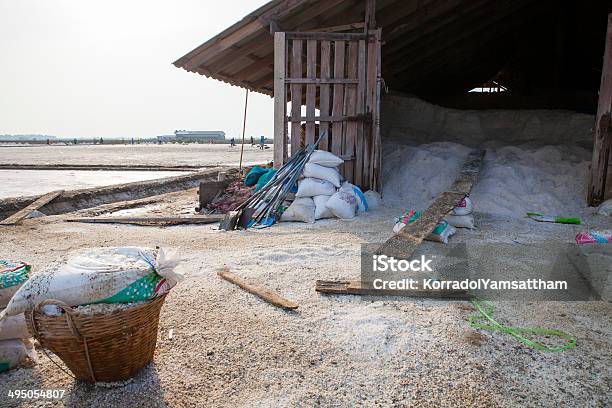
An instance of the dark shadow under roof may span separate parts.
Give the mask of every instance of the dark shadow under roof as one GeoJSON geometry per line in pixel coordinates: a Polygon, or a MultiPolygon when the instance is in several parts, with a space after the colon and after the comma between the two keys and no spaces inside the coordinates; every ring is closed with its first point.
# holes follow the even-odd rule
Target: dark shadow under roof
{"type": "MultiPolygon", "coordinates": [[[[462,93],[485,82],[501,72],[506,75],[507,84],[528,94],[543,90],[564,88],[591,96],[598,90],[609,1],[497,0],[377,0],[376,23],[383,31],[382,72],[386,85],[395,90],[414,93],[424,98],[462,93]]],[[[273,0],[176,61],[175,66],[264,94],[273,95],[273,37],[270,33],[271,21],[280,31],[312,31],[319,28],[363,22],[365,0],[273,0]]]]}

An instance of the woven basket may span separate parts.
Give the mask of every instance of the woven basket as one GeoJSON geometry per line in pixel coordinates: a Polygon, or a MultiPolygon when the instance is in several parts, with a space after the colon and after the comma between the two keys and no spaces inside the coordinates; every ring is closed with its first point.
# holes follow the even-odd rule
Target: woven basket
{"type": "Polygon", "coordinates": [[[29,330],[40,343],[42,347],[55,353],[66,365],[77,379],[89,382],[110,382],[128,380],[153,359],[156,343],[160,310],[165,299],[164,295],[140,305],[106,314],[88,315],[79,314],[63,302],[52,300],[41,302],[34,310],[25,312],[29,330]],[[44,305],[55,305],[60,307],[66,312],[61,316],[47,316],[40,311],[44,305]]]}

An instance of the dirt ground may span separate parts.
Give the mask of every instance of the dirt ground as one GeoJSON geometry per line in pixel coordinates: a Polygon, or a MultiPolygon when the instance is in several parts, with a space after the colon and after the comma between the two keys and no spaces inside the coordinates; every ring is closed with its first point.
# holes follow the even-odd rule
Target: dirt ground
{"type": "MultiPolygon", "coordinates": [[[[66,376],[39,351],[37,365],[0,374],[0,401],[2,406],[134,407],[371,406],[485,406],[572,406],[606,407],[612,405],[612,303],[605,301],[573,302],[496,302],[495,318],[512,326],[557,328],[577,337],[577,348],[559,353],[544,353],[527,348],[508,335],[471,329],[466,320],[474,310],[468,302],[388,298],[383,300],[350,296],[324,296],[313,291],[316,279],[352,279],[359,275],[360,243],[383,241],[389,234],[399,208],[382,208],[348,221],[324,220],[312,225],[285,223],[266,230],[221,232],[214,226],[149,227],[66,223],[67,215],[26,220],[21,226],[0,229],[0,257],[31,262],[35,271],[79,248],[99,246],[164,246],[180,248],[186,260],[182,268],[187,277],[170,292],[161,314],[157,349],[154,362],[124,387],[107,388],[79,383],[66,376]],[[217,277],[216,271],[223,266],[259,285],[267,286],[301,305],[296,312],[281,311],[217,277]],[[11,400],[6,397],[10,389],[66,389],[63,400],[11,400]]],[[[540,245],[542,258],[546,258],[546,242],[571,242],[579,226],[529,225],[527,220],[498,220],[476,213],[477,231],[461,230],[455,238],[459,242],[486,240],[527,248],[540,245]]],[[[128,209],[116,214],[189,214],[195,204],[195,189],[185,192],[168,194],[140,209],[128,209]]],[[[588,222],[599,225],[606,222],[594,217],[588,222]]],[[[82,214],[100,214],[98,210],[84,210],[82,214]]],[[[440,244],[425,244],[435,251],[440,244]]]]}

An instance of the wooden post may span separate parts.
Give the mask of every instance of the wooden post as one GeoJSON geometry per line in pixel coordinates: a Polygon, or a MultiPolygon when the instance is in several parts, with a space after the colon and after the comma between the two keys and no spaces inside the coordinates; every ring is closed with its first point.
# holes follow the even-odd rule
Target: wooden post
{"type": "Polygon", "coordinates": [[[278,169],[284,164],[288,156],[287,152],[286,113],[286,87],[285,83],[286,75],[286,41],[284,32],[276,32],[274,35],[274,99],[274,168],[278,169]]]}
{"type": "Polygon", "coordinates": [[[609,14],[601,79],[598,106],[596,118],[594,142],[590,176],[588,186],[588,192],[587,201],[590,206],[597,206],[604,200],[606,181],[612,138],[610,126],[610,118],[612,107],[612,14],[609,14]]]}
{"type": "Polygon", "coordinates": [[[366,33],[372,29],[376,29],[376,0],[366,0],[365,19],[365,27],[364,29],[366,33]]]}

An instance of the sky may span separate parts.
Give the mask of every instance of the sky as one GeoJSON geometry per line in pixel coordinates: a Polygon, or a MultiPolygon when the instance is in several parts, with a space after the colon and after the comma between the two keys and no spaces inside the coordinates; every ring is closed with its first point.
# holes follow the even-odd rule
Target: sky
{"type": "MultiPolygon", "coordinates": [[[[174,67],[172,62],[267,2],[266,0],[139,0],[0,0],[0,134],[42,134],[67,137],[147,137],[173,133],[175,129],[196,130],[224,130],[227,137],[241,137],[245,90],[174,67]]],[[[246,136],[273,136],[273,100],[265,95],[250,92],[246,136]]]]}

